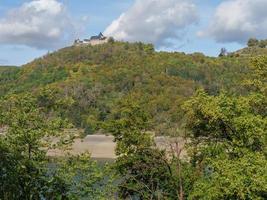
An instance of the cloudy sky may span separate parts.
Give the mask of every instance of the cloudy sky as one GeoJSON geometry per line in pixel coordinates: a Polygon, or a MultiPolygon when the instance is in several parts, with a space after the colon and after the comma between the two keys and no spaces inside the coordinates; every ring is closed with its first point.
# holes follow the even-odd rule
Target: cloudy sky
{"type": "Polygon", "coordinates": [[[0,0],[0,65],[21,65],[26,63],[37,57],[60,48],[71,45],[75,38],[87,38],[100,32],[104,32],[105,35],[112,36],[116,39],[126,41],[141,41],[154,44],[158,50],[193,52],[201,52],[211,56],[216,56],[221,48],[224,47],[229,51],[233,51],[244,46],[249,37],[267,38],[267,0],[0,0]]]}

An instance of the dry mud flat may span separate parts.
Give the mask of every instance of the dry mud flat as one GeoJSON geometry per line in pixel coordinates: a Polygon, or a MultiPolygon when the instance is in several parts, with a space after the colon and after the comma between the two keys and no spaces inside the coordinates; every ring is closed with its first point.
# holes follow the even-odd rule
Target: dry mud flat
{"type": "MultiPolygon", "coordinates": [[[[92,158],[101,159],[114,159],[116,158],[115,153],[115,147],[116,145],[113,140],[114,140],[113,136],[99,135],[90,135],[82,139],[76,139],[73,144],[72,147],[71,154],[75,155],[86,152],[90,152],[92,157],[92,158]]],[[[159,148],[166,149],[169,151],[173,148],[174,152],[178,149],[176,147],[182,148],[184,145],[184,141],[181,139],[171,139],[164,137],[156,137],[155,139],[156,143],[159,148]]],[[[57,150],[52,150],[48,152],[49,157],[50,156],[62,156],[63,154],[61,151],[57,150]]],[[[182,156],[185,155],[185,152],[182,152],[182,156]]]]}

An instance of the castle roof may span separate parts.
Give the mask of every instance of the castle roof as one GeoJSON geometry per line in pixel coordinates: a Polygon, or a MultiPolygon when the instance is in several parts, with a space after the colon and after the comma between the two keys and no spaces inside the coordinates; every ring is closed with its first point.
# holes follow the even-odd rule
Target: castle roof
{"type": "Polygon", "coordinates": [[[103,34],[102,33],[101,31],[99,34],[100,35],[94,36],[93,36],[89,39],[92,40],[100,40],[105,38],[103,34]]]}

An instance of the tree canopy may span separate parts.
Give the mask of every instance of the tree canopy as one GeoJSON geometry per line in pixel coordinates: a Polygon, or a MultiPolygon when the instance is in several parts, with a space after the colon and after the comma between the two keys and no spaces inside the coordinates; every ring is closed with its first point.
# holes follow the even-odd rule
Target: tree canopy
{"type": "Polygon", "coordinates": [[[79,46],[68,47],[47,55],[19,68],[15,67],[0,67],[0,200],[10,200],[99,199],[192,199],[219,200],[223,199],[262,200],[267,199],[267,60],[264,42],[252,38],[248,43],[249,47],[239,51],[216,58],[206,56],[200,53],[188,54],[173,52],[157,52],[151,44],[117,42],[113,40],[103,45],[91,46],[79,46]],[[71,146],[75,138],[97,133],[112,134],[116,143],[116,158],[113,163],[105,164],[92,160],[89,153],[77,155],[67,154],[65,150],[71,146]],[[167,148],[159,148],[155,141],[155,136],[163,136],[169,143],[167,148]],[[49,157],[48,152],[52,149],[59,149],[66,153],[63,157],[49,157]],[[81,134],[69,131],[71,129],[83,130],[81,134]],[[179,144],[178,139],[183,141],[183,145],[179,144]]]}

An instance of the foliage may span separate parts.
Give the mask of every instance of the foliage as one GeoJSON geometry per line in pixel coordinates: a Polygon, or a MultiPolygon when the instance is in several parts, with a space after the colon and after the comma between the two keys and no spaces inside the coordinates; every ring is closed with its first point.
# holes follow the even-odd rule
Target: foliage
{"type": "Polygon", "coordinates": [[[249,61],[245,58],[240,59],[235,57],[224,57],[220,59],[207,57],[202,54],[198,53],[186,55],[182,53],[178,53],[156,52],[151,44],[134,43],[115,42],[94,46],[78,46],[68,47],[47,55],[19,68],[14,71],[10,69],[10,77],[14,77],[7,80],[4,77],[1,83],[0,97],[9,94],[31,92],[36,96],[42,93],[43,90],[55,91],[55,100],[63,102],[67,100],[71,102],[66,109],[66,104],[57,106],[56,111],[66,118],[77,128],[81,128],[85,129],[86,134],[93,134],[98,131],[101,123],[108,119],[119,101],[128,96],[135,96],[139,103],[143,105],[143,109],[152,116],[152,121],[155,133],[158,135],[166,135],[173,132],[176,127],[181,125],[181,120],[183,111],[181,108],[182,103],[189,97],[193,95],[197,88],[203,87],[209,94],[217,94],[222,89],[235,93],[241,93],[239,82],[242,78],[249,71],[248,66],[249,61]]]}
{"type": "Polygon", "coordinates": [[[248,47],[257,46],[259,43],[258,39],[254,38],[250,38],[247,43],[247,45],[248,47]]]}
{"type": "Polygon", "coordinates": [[[247,46],[250,47],[254,47],[265,48],[266,46],[266,44],[267,40],[259,40],[255,38],[250,38],[247,43],[247,46]]]}
{"type": "Polygon", "coordinates": [[[112,118],[105,124],[105,128],[112,133],[117,144],[116,149],[116,155],[118,156],[114,167],[120,178],[118,187],[120,197],[123,199],[129,198],[148,199],[182,199],[188,195],[188,193],[191,189],[191,183],[195,178],[193,177],[194,171],[188,164],[180,159],[180,157],[173,156],[170,158],[165,150],[159,150],[155,143],[153,133],[147,130],[151,130],[151,116],[143,111],[140,105],[139,105],[133,101],[132,96],[118,103],[118,107],[112,114],[112,118]]]}
{"type": "Polygon", "coordinates": [[[227,54],[227,50],[225,48],[221,48],[221,50],[219,56],[220,57],[226,56],[227,54]]]}
{"type": "Polygon", "coordinates": [[[267,180],[266,157],[261,154],[257,153],[247,153],[246,155],[239,158],[233,159],[225,158],[223,157],[212,160],[209,167],[206,171],[195,184],[193,191],[190,195],[190,199],[203,199],[207,200],[212,199],[254,199],[266,199],[267,195],[267,180]]]}
{"type": "Polygon", "coordinates": [[[116,184],[112,181],[116,178],[110,166],[106,165],[101,165],[95,161],[92,160],[89,153],[83,153],[83,154],[76,156],[67,155],[66,158],[61,160],[57,159],[51,165],[51,169],[49,170],[50,176],[50,191],[47,198],[50,199],[54,198],[58,195],[59,198],[63,193],[67,199],[79,200],[81,199],[104,200],[108,197],[110,199],[115,199],[115,189],[116,184]]]}
{"type": "Polygon", "coordinates": [[[203,146],[215,143],[214,148],[223,149],[227,149],[229,153],[234,155],[242,153],[243,149],[248,149],[251,151],[262,151],[266,140],[265,130],[266,132],[266,118],[261,117],[258,113],[253,113],[253,108],[250,104],[251,98],[237,97],[228,97],[224,94],[215,97],[209,96],[202,91],[200,91],[195,98],[185,104],[185,109],[187,110],[188,128],[192,130],[192,138],[201,149],[203,146]]]}
{"type": "Polygon", "coordinates": [[[41,109],[37,106],[35,98],[29,94],[25,95],[13,95],[8,98],[1,101],[1,109],[0,124],[7,127],[7,133],[3,136],[1,136],[1,146],[4,159],[1,163],[1,198],[8,199],[38,199],[43,192],[46,192],[42,189],[46,186],[46,181],[44,180],[45,174],[45,156],[46,152],[43,148],[47,147],[44,139],[52,133],[56,133],[57,130],[63,127],[62,122],[57,119],[53,120],[46,120],[42,114],[41,109]]]}
{"type": "Polygon", "coordinates": [[[7,93],[10,89],[11,87],[12,89],[15,85],[16,80],[19,76],[19,68],[15,67],[6,67],[0,66],[0,96],[2,96],[7,93]]]}
{"type": "Polygon", "coordinates": [[[141,110],[141,109],[137,104],[133,103],[131,99],[128,99],[120,103],[119,110],[114,114],[114,119],[107,124],[107,128],[114,136],[117,143],[116,154],[118,157],[116,160],[115,168],[122,178],[119,185],[119,194],[122,199],[133,197],[138,197],[142,199],[154,199],[164,197],[165,199],[170,196],[167,185],[172,184],[172,173],[164,151],[158,150],[155,146],[152,135],[146,131],[149,124],[149,116],[141,110]]]}
{"type": "MultiPolygon", "coordinates": [[[[71,135],[67,135],[63,129],[71,127],[67,121],[52,115],[47,117],[46,109],[40,105],[37,98],[28,93],[24,95],[12,95],[1,100],[0,109],[0,127],[7,127],[7,132],[0,136],[0,153],[1,157],[0,164],[0,199],[6,200],[13,199],[23,199],[27,200],[36,199],[78,199],[86,194],[94,199],[94,195],[100,198],[97,185],[106,178],[106,174],[104,175],[96,165],[92,162],[88,156],[82,155],[78,157],[72,157],[67,160],[68,166],[62,162],[58,162],[56,171],[51,173],[51,163],[47,156],[48,150],[52,148],[62,148],[62,143],[70,144],[73,138],[71,135]],[[79,182],[80,186],[74,180],[80,173],[85,173],[86,180],[79,182]],[[80,195],[73,192],[74,187],[79,187],[79,192],[84,193],[80,195]],[[56,138],[60,138],[58,144],[52,141],[56,138]],[[72,177],[72,180],[65,178],[72,177]]],[[[106,194],[101,193],[102,197],[106,194]]]]}
{"type": "Polygon", "coordinates": [[[251,92],[244,96],[231,96],[223,93],[218,96],[209,96],[204,91],[200,91],[190,100],[184,105],[187,115],[187,126],[190,131],[191,147],[191,162],[201,174],[199,178],[195,183],[188,199],[266,199],[267,195],[267,181],[266,172],[267,161],[266,157],[267,149],[267,124],[266,111],[259,108],[266,108],[266,82],[265,78],[266,64],[266,57],[261,57],[253,60],[252,64],[252,74],[250,78],[244,81],[249,88],[253,86],[251,92]]]}
{"type": "Polygon", "coordinates": [[[47,55],[19,68],[0,67],[0,130],[7,129],[6,133],[0,135],[0,199],[98,199],[117,198],[116,193],[120,198],[157,199],[267,199],[266,159],[267,151],[267,63],[265,41],[249,40],[249,47],[220,58],[207,57],[200,53],[188,54],[180,53],[156,52],[151,44],[117,42],[112,40],[105,44],[94,46],[79,46],[68,47],[47,55]],[[113,134],[117,144],[116,151],[117,158],[113,167],[100,165],[92,160],[87,153],[75,156],[69,155],[61,159],[49,158],[46,153],[51,149],[58,148],[64,150],[70,146],[76,136],[65,129],[72,128],[83,128],[86,134],[93,134],[99,131],[113,134]],[[186,138],[187,156],[182,158],[180,145],[176,144],[177,149],[169,151],[158,148],[154,140],[156,135],[172,136],[178,138],[183,134],[186,138]],[[54,143],[55,137],[59,142],[54,143]]]}

